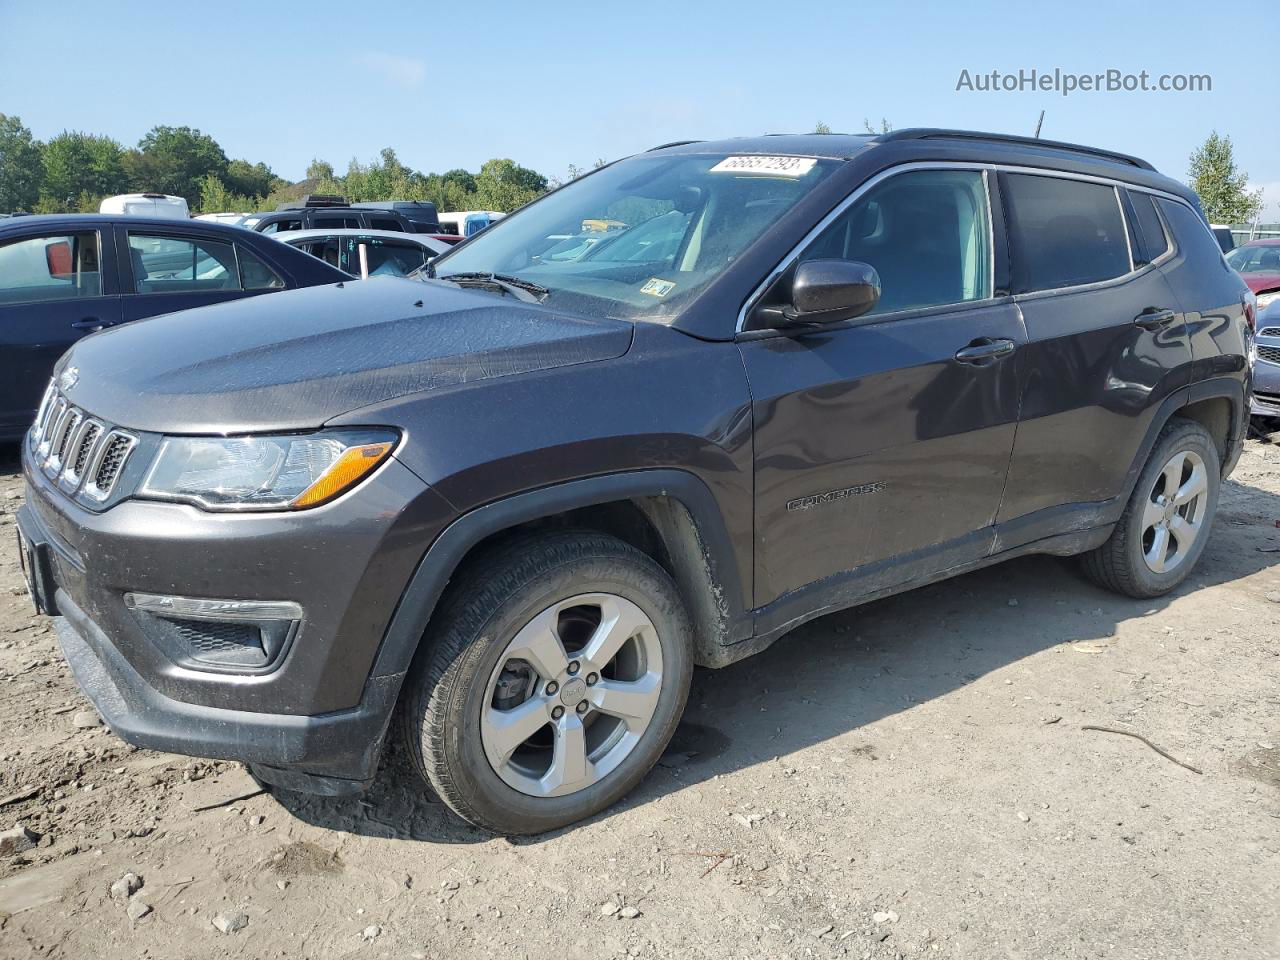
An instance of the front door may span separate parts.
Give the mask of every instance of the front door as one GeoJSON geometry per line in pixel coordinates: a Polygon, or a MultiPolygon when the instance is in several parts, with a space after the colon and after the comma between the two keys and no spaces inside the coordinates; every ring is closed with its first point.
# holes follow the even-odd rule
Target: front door
{"type": "Polygon", "coordinates": [[[876,591],[988,554],[1015,434],[1018,400],[1014,360],[1025,335],[1016,307],[993,289],[996,257],[985,172],[931,169],[898,173],[864,191],[802,251],[799,260],[840,258],[870,263],[879,273],[883,291],[878,305],[867,316],[798,334],[746,333],[739,343],[753,397],[756,507],[756,607],[763,607],[807,587],[851,596],[876,591]]]}
{"type": "Polygon", "coordinates": [[[45,227],[42,231],[0,244],[0,377],[0,439],[12,439],[25,431],[32,421],[56,361],[78,338],[121,321],[121,302],[113,282],[110,256],[104,266],[102,237],[97,229],[61,232],[45,227]]]}

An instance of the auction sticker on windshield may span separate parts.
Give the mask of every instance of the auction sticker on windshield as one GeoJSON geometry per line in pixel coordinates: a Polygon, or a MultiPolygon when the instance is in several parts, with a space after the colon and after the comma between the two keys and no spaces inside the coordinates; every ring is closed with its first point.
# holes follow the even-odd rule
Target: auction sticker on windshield
{"type": "Polygon", "coordinates": [[[745,175],[800,177],[812,170],[817,161],[813,158],[782,156],[732,156],[721,161],[712,167],[709,172],[727,173],[745,175]]]}
{"type": "Polygon", "coordinates": [[[674,282],[661,279],[662,278],[650,278],[640,289],[641,293],[659,297],[665,297],[676,285],[674,282]]]}

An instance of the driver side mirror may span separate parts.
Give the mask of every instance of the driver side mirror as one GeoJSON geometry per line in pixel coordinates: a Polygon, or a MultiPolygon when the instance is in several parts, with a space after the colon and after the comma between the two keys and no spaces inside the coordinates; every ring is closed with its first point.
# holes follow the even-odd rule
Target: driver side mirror
{"type": "Polygon", "coordinates": [[[864,262],[841,259],[819,259],[802,262],[797,266],[790,287],[790,303],[783,306],[781,312],[783,326],[836,322],[856,318],[874,308],[880,298],[881,284],[876,270],[864,262]]]}

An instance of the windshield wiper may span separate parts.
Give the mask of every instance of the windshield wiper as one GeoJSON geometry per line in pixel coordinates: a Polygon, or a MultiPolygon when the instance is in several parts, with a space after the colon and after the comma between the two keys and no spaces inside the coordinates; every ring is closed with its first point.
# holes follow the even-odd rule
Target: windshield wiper
{"type": "Polygon", "coordinates": [[[515,276],[482,272],[460,272],[433,277],[434,279],[461,287],[474,287],[497,290],[507,293],[525,302],[540,303],[552,292],[547,288],[515,276]]]}

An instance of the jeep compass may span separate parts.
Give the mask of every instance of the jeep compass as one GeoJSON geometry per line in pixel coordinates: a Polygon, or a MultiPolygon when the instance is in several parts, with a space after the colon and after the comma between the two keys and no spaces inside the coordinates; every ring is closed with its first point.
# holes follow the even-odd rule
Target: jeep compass
{"type": "Polygon", "coordinates": [[[1239,457],[1249,406],[1252,294],[1224,259],[1192,191],[1134,157],[1068,144],[943,129],[862,136],[787,136],[672,144],[608,165],[549,194],[432,262],[415,277],[337,283],[147,320],[85,338],[61,359],[21,451],[28,498],[17,519],[23,560],[37,608],[51,615],[74,676],[115,733],[138,746],[243,761],[261,782],[286,790],[351,795],[373,779],[388,736],[401,739],[415,777],[469,822],[507,835],[545,831],[601,811],[634,787],[658,759],[681,718],[693,666],[719,667],[756,652],[810,618],[1025,554],[1078,555],[1092,580],[1135,599],[1163,595],[1184,581],[1205,549],[1223,480],[1239,457]],[[596,240],[567,257],[556,253],[578,236],[596,240]]]}

